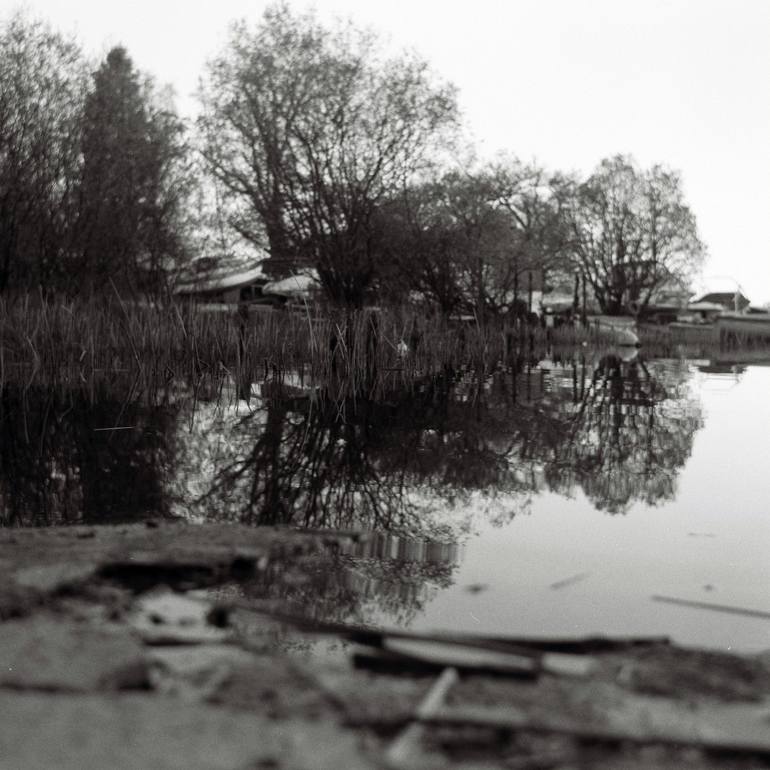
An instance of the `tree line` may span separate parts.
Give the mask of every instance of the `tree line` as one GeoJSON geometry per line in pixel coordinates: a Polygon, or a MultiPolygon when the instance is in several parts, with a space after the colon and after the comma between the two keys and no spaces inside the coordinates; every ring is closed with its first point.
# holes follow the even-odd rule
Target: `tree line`
{"type": "Polygon", "coordinates": [[[313,13],[298,13],[282,2],[269,6],[256,24],[236,23],[220,53],[207,64],[200,81],[198,118],[189,125],[174,110],[172,96],[136,67],[124,47],[114,47],[100,63],[90,62],[76,42],[19,12],[0,27],[0,293],[36,290],[66,294],[169,291],[176,275],[197,256],[224,256],[237,251],[269,256],[265,268],[276,277],[313,267],[330,302],[349,307],[419,298],[441,313],[474,313],[481,318],[519,310],[526,288],[580,277],[605,313],[646,306],[657,290],[674,280],[686,284],[698,269],[705,254],[677,172],[662,166],[641,169],[629,155],[606,158],[586,179],[504,155],[485,163],[476,161],[464,134],[456,90],[413,52],[390,54],[376,35],[349,24],[323,25],[313,13]]]}

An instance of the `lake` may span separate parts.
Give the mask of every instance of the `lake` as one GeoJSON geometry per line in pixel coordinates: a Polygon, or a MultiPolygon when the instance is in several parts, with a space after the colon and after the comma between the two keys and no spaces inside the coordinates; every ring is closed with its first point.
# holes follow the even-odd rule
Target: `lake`
{"type": "Polygon", "coordinates": [[[770,649],[769,621],[656,601],[657,596],[769,611],[770,469],[766,452],[770,422],[770,367],[759,362],[654,360],[641,356],[585,355],[561,359],[533,357],[483,375],[471,371],[427,381],[377,400],[327,401],[292,378],[255,385],[248,403],[226,382],[205,389],[171,381],[149,394],[120,379],[50,390],[6,383],[0,402],[0,516],[5,526],[117,523],[162,517],[366,531],[369,537],[329,555],[312,580],[289,579],[275,564],[256,582],[238,588],[244,595],[281,597],[295,610],[339,620],[513,635],[669,635],[679,643],[746,651],[770,649]]]}

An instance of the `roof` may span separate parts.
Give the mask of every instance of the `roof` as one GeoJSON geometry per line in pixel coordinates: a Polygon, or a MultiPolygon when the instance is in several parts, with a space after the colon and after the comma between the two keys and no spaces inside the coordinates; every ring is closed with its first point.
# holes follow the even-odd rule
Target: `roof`
{"type": "Polygon", "coordinates": [[[705,301],[700,301],[687,304],[687,310],[699,312],[720,312],[725,309],[723,305],[715,302],[705,301]]]}
{"type": "Polygon", "coordinates": [[[727,291],[723,292],[710,292],[703,295],[696,300],[697,303],[705,302],[718,303],[720,306],[734,308],[737,296],[738,300],[738,305],[742,308],[748,305],[749,301],[742,292],[736,291],[727,291]]]}
{"type": "Polygon", "coordinates": [[[287,297],[303,295],[318,287],[319,284],[317,279],[314,275],[306,274],[292,276],[278,281],[270,282],[263,286],[263,294],[274,294],[287,297]]]}
{"type": "Polygon", "coordinates": [[[248,285],[260,280],[267,280],[261,264],[247,268],[233,269],[217,269],[202,273],[200,277],[190,278],[178,284],[175,289],[175,293],[180,294],[209,292],[226,290],[248,285]]]}
{"type": "Polygon", "coordinates": [[[540,296],[540,301],[544,310],[556,311],[556,312],[574,307],[574,294],[570,294],[563,292],[551,292],[540,296]]]}

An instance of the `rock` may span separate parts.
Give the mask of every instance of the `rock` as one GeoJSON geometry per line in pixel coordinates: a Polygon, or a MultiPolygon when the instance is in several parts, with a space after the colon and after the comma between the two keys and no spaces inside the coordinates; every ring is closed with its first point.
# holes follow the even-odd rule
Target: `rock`
{"type": "Polygon", "coordinates": [[[159,591],[142,597],[136,601],[136,609],[127,620],[129,624],[147,644],[160,645],[214,643],[226,640],[231,634],[227,628],[218,627],[208,622],[211,605],[203,600],[194,599],[169,591],[159,591]]]}

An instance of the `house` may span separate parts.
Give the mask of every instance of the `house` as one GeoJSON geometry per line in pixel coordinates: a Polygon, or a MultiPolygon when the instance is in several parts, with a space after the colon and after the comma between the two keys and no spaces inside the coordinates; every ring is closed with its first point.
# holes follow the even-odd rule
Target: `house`
{"type": "Polygon", "coordinates": [[[268,296],[280,297],[286,300],[295,299],[309,299],[320,288],[320,284],[317,274],[315,270],[307,270],[296,275],[292,275],[281,280],[272,281],[264,285],[262,288],[263,295],[268,296]]]}
{"type": "Polygon", "coordinates": [[[724,310],[738,312],[745,310],[750,304],[750,300],[741,293],[743,292],[737,291],[724,291],[707,293],[697,299],[688,305],[688,310],[692,310],[693,304],[710,303],[718,305],[724,310]]]}
{"type": "Polygon", "coordinates": [[[715,302],[700,300],[699,301],[688,304],[686,311],[681,313],[678,320],[693,323],[698,323],[702,324],[709,323],[713,323],[716,319],[725,309],[723,305],[715,302]]]}
{"type": "Polygon", "coordinates": [[[180,278],[174,289],[174,294],[181,299],[192,299],[209,303],[234,304],[259,301],[263,298],[262,287],[270,281],[263,271],[263,261],[238,262],[214,257],[204,257],[195,260],[180,278]]]}

